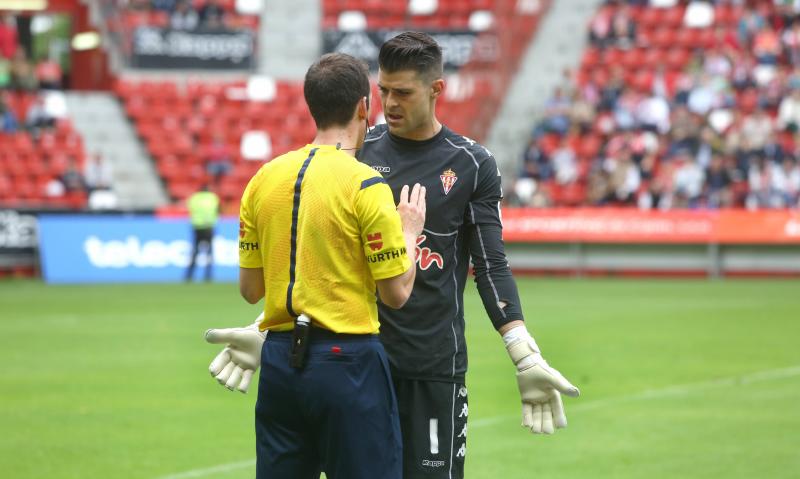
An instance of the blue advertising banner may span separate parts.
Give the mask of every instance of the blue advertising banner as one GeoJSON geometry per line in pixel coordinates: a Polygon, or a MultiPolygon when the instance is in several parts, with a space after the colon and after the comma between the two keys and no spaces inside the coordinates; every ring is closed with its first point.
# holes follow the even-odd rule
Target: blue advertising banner
{"type": "MultiPolygon", "coordinates": [[[[158,282],[177,282],[183,280],[191,258],[193,243],[192,227],[187,219],[160,219],[152,217],[100,216],[82,215],[69,216],[59,215],[40,215],[39,220],[39,243],[43,278],[49,283],[158,282]]],[[[212,277],[214,281],[238,281],[238,221],[234,219],[221,219],[216,227],[213,243],[212,277]]],[[[198,257],[195,269],[195,278],[202,278],[209,260],[202,252],[198,257]]]]}

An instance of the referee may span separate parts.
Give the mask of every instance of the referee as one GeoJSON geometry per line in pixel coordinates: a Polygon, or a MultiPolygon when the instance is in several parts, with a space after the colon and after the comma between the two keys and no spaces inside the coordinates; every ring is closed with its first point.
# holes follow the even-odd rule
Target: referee
{"type": "Polygon", "coordinates": [[[353,155],[365,139],[370,89],[366,65],[345,54],[327,54],[311,66],[305,77],[304,96],[318,129],[314,143],[280,156],[263,166],[250,181],[242,198],[240,216],[240,291],[245,300],[253,304],[264,298],[264,317],[258,328],[269,331],[262,352],[256,412],[257,478],[317,479],[323,470],[330,479],[400,479],[402,475],[402,446],[397,405],[384,349],[377,335],[379,328],[375,290],[384,304],[399,309],[409,298],[416,274],[407,251],[413,251],[425,218],[425,189],[418,185],[404,188],[397,208],[388,185],[376,171],[357,161],[353,155]]]}

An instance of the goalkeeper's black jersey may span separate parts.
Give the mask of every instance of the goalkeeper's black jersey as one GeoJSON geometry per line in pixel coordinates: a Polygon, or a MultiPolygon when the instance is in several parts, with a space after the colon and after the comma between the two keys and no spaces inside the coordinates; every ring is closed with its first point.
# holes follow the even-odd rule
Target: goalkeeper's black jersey
{"type": "Polygon", "coordinates": [[[483,146],[444,127],[435,137],[424,141],[412,141],[392,136],[385,125],[378,125],[369,134],[357,158],[382,174],[391,188],[397,203],[402,186],[419,182],[427,188],[427,211],[424,231],[417,241],[416,257],[417,273],[412,296],[401,310],[394,310],[379,303],[380,335],[391,362],[393,374],[407,378],[463,382],[467,366],[467,354],[464,333],[464,315],[463,294],[471,258],[474,268],[475,280],[485,308],[495,327],[522,317],[518,293],[505,256],[500,215],[501,180],[494,156],[483,146]],[[499,308],[498,302],[506,303],[505,308],[499,308]]]}

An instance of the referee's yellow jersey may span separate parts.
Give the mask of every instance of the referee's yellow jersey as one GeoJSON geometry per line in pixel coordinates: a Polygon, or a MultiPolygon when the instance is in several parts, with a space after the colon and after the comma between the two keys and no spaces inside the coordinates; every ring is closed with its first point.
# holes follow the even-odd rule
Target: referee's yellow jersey
{"type": "Polygon", "coordinates": [[[240,212],[239,262],[242,268],[263,268],[265,285],[264,319],[260,326],[262,330],[291,331],[295,316],[304,313],[311,317],[316,325],[339,333],[372,334],[379,332],[374,281],[403,274],[411,265],[406,249],[399,216],[389,187],[378,173],[335,147],[308,145],[303,148],[285,154],[264,165],[249,182],[243,195],[240,212]]]}

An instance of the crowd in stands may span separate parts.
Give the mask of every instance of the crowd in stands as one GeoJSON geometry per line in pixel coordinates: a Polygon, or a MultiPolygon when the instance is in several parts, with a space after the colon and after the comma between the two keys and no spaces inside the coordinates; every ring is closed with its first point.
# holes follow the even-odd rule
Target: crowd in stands
{"type": "Polygon", "coordinates": [[[244,28],[256,30],[258,23],[258,14],[263,7],[263,0],[101,0],[107,20],[109,29],[113,31],[123,30],[129,33],[139,26],[150,26],[188,31],[201,30],[211,31],[244,28]],[[122,21],[121,25],[114,24],[117,20],[122,21]]]}
{"type": "Polygon", "coordinates": [[[14,16],[0,13],[0,205],[46,207],[50,206],[79,208],[96,203],[90,199],[97,192],[107,206],[111,188],[111,172],[109,163],[97,153],[86,159],[80,136],[75,132],[67,115],[65,98],[61,91],[63,75],[60,63],[51,59],[32,61],[31,46],[20,43],[14,16]]]}
{"type": "Polygon", "coordinates": [[[226,27],[227,13],[225,8],[221,5],[220,0],[206,0],[202,2],[193,2],[198,5],[197,9],[191,0],[126,0],[128,10],[144,12],[163,12],[169,19],[169,26],[174,30],[218,29],[226,27]]]}
{"type": "Polygon", "coordinates": [[[598,11],[588,26],[588,45],[580,71],[564,71],[564,79],[547,100],[541,120],[534,126],[511,202],[522,206],[597,205],[637,206],[643,209],[746,207],[750,209],[800,207],[799,129],[800,125],[800,1],[750,1],[687,2],[653,1],[610,1],[598,11]]]}

